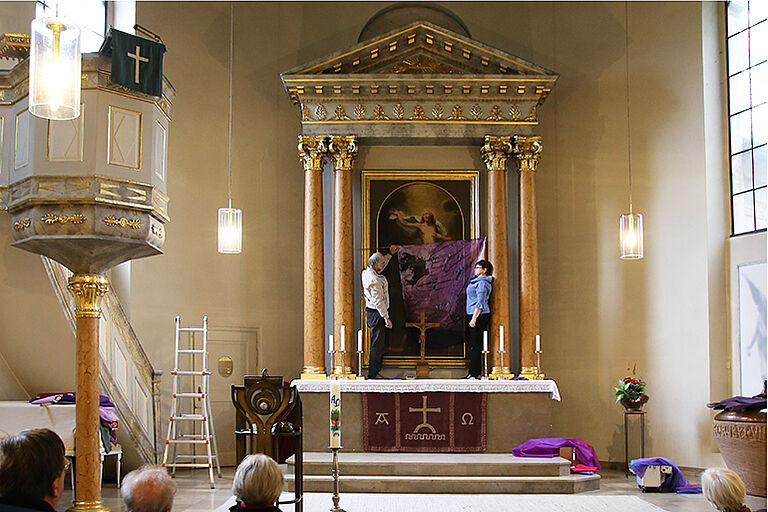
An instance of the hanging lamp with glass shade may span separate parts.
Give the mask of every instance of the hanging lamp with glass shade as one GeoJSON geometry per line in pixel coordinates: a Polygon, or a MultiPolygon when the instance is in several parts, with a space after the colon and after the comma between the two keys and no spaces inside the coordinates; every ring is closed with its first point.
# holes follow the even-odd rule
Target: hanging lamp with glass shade
{"type": "Polygon", "coordinates": [[[626,43],[625,47],[626,79],[627,123],[628,175],[629,173],[629,213],[623,213],[620,217],[620,259],[631,260],[642,259],[644,255],[644,245],[643,214],[633,212],[632,195],[631,139],[630,97],[629,86],[629,35],[627,2],[625,0],[625,23],[626,43]]]}
{"type": "Polygon", "coordinates": [[[80,114],[81,98],[81,71],[80,28],[75,24],[56,17],[35,18],[31,24],[31,36],[29,66],[29,112],[38,117],[54,120],[68,120],[77,118],[80,114]]]}
{"type": "Polygon", "coordinates": [[[232,193],[231,189],[232,177],[232,95],[233,43],[233,4],[230,2],[230,46],[229,79],[229,107],[228,150],[228,208],[218,208],[218,252],[222,254],[238,254],[242,252],[242,211],[236,208],[232,208],[232,193]]]}

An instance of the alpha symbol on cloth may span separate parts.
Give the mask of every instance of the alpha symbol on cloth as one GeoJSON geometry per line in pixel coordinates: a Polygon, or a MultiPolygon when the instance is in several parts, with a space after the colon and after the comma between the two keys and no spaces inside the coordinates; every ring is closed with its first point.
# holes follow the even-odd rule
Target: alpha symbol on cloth
{"type": "Polygon", "coordinates": [[[434,412],[441,413],[441,407],[431,408],[427,408],[427,401],[428,399],[426,395],[422,395],[422,401],[423,403],[422,408],[409,407],[409,412],[422,412],[422,422],[414,428],[413,433],[418,433],[420,429],[424,428],[428,428],[432,433],[436,433],[436,429],[427,421],[427,414],[430,412],[434,412]]]}
{"type": "Polygon", "coordinates": [[[149,62],[149,58],[140,56],[140,46],[137,45],[135,48],[135,53],[128,52],[127,55],[129,58],[133,58],[135,61],[135,66],[134,83],[140,83],[140,62],[149,62]]]}
{"type": "Polygon", "coordinates": [[[389,413],[385,412],[376,412],[377,418],[375,424],[378,424],[383,423],[389,425],[389,421],[388,421],[387,417],[389,413]]]}

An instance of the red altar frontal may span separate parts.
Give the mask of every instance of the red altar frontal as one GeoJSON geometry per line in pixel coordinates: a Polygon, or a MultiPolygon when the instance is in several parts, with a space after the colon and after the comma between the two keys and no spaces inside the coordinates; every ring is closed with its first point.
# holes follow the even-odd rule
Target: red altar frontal
{"type": "MultiPolygon", "coordinates": [[[[382,380],[353,380],[341,379],[342,400],[341,415],[343,450],[349,452],[375,451],[386,452],[477,452],[502,453],[511,452],[513,447],[531,438],[552,436],[552,402],[560,400],[559,390],[553,380],[510,381],[506,380],[472,381],[450,379],[382,380]]],[[[308,452],[328,450],[329,442],[329,400],[330,380],[295,380],[291,383],[301,394],[303,406],[304,448],[308,452]]]]}

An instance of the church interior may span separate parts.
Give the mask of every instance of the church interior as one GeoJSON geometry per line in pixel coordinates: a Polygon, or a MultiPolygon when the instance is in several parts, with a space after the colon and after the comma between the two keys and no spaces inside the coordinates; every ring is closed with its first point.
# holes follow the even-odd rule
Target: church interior
{"type": "MultiPolygon", "coordinates": [[[[219,510],[232,505],[230,485],[240,454],[234,389],[265,370],[298,388],[303,402],[304,472],[320,457],[329,471],[328,396],[335,388],[325,374],[341,376],[341,506],[349,510],[380,510],[388,503],[416,509],[475,510],[495,505],[553,510],[708,510],[703,496],[643,493],[625,470],[628,459],[642,456],[670,458],[694,484],[707,467],[730,466],[716,441],[717,421],[708,403],[765,392],[766,286],[766,8],[759,1],[332,2],[71,0],[100,10],[105,25],[134,34],[134,22],[164,44],[160,96],[135,92],[110,82],[109,57],[97,54],[105,33],[82,59],[82,122],[73,123],[74,144],[52,138],[52,122],[27,116],[29,58],[0,58],[0,406],[0,437],[54,421],[40,412],[23,422],[13,410],[39,394],[74,392],[87,396],[109,395],[116,406],[122,469],[105,457],[103,488],[89,491],[109,508],[122,510],[115,480],[143,464],[162,462],[177,402],[178,339],[201,340],[178,326],[205,327],[210,391],[202,406],[215,425],[222,476],[208,487],[208,471],[180,469],[175,510],[219,510]],[[379,217],[400,182],[431,180],[455,195],[465,223],[453,240],[487,239],[487,258],[498,266],[491,305],[490,380],[463,381],[469,362],[462,337],[457,349],[430,357],[426,374],[447,386],[436,390],[531,388],[536,393],[485,392],[482,446],[489,454],[372,452],[377,466],[430,461],[471,468],[471,456],[506,454],[529,437],[577,438],[591,445],[604,473],[585,489],[489,491],[484,487],[426,492],[411,482],[344,484],[344,458],[370,452],[366,412],[375,387],[417,385],[418,342],[385,353],[382,380],[354,378],[368,368],[370,339],[360,278],[370,254],[394,242],[380,234],[379,217]],[[749,6],[751,38],[751,143],[736,152],[729,40],[736,24],[733,5],[749,6]],[[217,250],[217,210],[228,206],[242,211],[242,251],[226,255],[217,250]],[[619,218],[628,211],[643,213],[641,258],[620,259],[619,218]],[[626,376],[642,378],[648,398],[640,415],[625,414],[614,388],[626,376]],[[752,155],[748,207],[735,195],[735,153],[752,155]],[[97,316],[81,315],[88,285],[103,295],[97,316]],[[77,217],[80,205],[104,222],[105,229],[77,217]],[[102,373],[83,385],[85,357],[102,373]],[[750,210],[751,226],[740,226],[735,208],[750,210]],[[88,328],[98,350],[83,354],[88,328]],[[361,365],[352,350],[361,330],[361,365]],[[88,115],[98,110],[110,113],[98,122],[88,115]],[[408,52],[410,34],[422,50],[408,52]],[[431,95],[451,95],[441,107],[431,95]],[[76,191],[86,181],[95,193],[76,191]]],[[[27,34],[44,1],[0,1],[0,34],[27,34]]],[[[331,507],[330,471],[321,481],[305,473],[305,510],[331,507]]],[[[765,508],[765,413],[761,411],[762,494],[746,497],[751,510],[765,508]]],[[[404,247],[442,240],[444,227],[403,242],[404,247]]],[[[68,510],[74,498],[68,482],[58,509],[68,510]]],[[[283,496],[294,497],[293,479],[283,496]]],[[[396,209],[388,220],[397,229],[396,209]]]]}

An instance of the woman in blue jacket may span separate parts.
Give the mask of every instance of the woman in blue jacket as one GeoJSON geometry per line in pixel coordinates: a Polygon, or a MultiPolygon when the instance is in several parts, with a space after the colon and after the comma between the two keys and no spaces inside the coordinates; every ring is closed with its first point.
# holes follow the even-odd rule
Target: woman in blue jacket
{"type": "Polygon", "coordinates": [[[481,372],[481,356],[483,332],[488,330],[490,323],[490,312],[489,301],[492,288],[492,278],[493,267],[491,263],[485,260],[479,260],[474,267],[474,275],[467,287],[466,294],[466,311],[469,328],[470,350],[469,374],[464,378],[471,379],[477,378],[481,372]]]}

